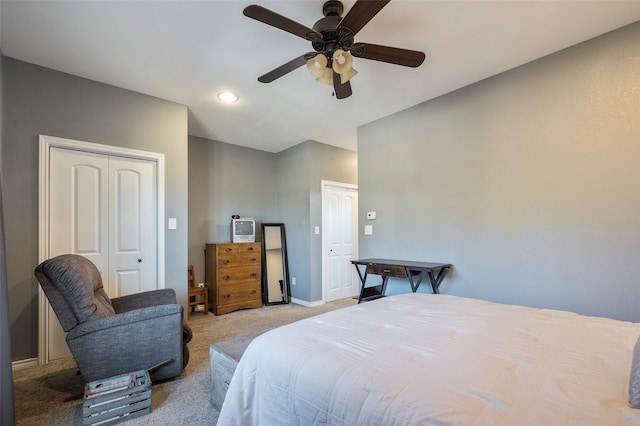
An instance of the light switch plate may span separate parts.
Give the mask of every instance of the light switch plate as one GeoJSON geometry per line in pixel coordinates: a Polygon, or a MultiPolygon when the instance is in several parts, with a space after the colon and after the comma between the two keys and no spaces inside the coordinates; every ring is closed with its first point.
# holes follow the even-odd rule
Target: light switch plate
{"type": "Polygon", "coordinates": [[[177,229],[177,219],[175,218],[169,218],[168,221],[168,229],[173,230],[177,229]]]}
{"type": "Polygon", "coordinates": [[[319,226],[315,226],[314,229],[314,231],[315,235],[319,235],[320,233],[320,228],[319,226]]]}
{"type": "Polygon", "coordinates": [[[372,230],[372,225],[365,225],[364,228],[364,234],[367,235],[372,235],[373,231],[372,230]]]}
{"type": "Polygon", "coordinates": [[[368,220],[372,220],[376,219],[376,213],[375,211],[373,212],[367,212],[367,218],[368,220]]]}

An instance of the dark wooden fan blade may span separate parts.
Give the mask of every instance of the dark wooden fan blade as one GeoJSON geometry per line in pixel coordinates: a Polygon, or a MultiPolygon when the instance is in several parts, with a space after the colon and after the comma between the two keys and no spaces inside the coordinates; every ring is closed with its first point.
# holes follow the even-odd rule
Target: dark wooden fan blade
{"type": "Polygon", "coordinates": [[[354,35],[358,33],[390,0],[358,0],[348,12],[338,26],[350,29],[354,35]]]}
{"type": "Polygon", "coordinates": [[[352,56],[378,61],[410,67],[418,67],[425,61],[425,54],[422,52],[411,50],[372,44],[364,43],[357,43],[352,46],[351,51],[352,56]]]}
{"type": "Polygon", "coordinates": [[[349,80],[345,84],[341,84],[341,78],[339,74],[333,71],[333,76],[334,92],[337,99],[343,99],[348,97],[352,95],[352,91],[351,86],[349,80]]]}
{"type": "Polygon", "coordinates": [[[282,65],[263,75],[258,78],[258,81],[265,83],[269,83],[306,64],[308,58],[315,56],[315,52],[311,53],[306,53],[282,65]]]}
{"type": "Polygon", "coordinates": [[[243,11],[244,15],[251,18],[308,40],[313,40],[317,39],[322,40],[322,35],[318,32],[308,27],[276,13],[259,5],[248,5],[243,11]]]}

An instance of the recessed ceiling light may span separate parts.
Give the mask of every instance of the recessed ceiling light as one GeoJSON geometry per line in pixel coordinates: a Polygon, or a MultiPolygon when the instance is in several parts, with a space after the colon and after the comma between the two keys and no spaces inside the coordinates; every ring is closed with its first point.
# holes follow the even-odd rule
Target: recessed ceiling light
{"type": "Polygon", "coordinates": [[[217,95],[218,98],[223,102],[228,103],[232,103],[238,101],[238,97],[234,94],[230,92],[222,92],[217,95]]]}

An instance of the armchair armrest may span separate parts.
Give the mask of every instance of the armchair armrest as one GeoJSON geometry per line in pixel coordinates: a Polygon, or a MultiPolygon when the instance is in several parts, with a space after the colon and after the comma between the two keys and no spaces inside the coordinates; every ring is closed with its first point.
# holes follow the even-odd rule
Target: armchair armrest
{"type": "MultiPolygon", "coordinates": [[[[143,324],[135,324],[175,314],[180,315],[183,309],[181,305],[172,304],[170,305],[161,305],[142,308],[91,321],[78,325],[67,333],[67,341],[77,338],[81,336],[106,330],[116,327],[123,327],[127,328],[136,327],[143,327],[143,324]]],[[[133,330],[138,334],[143,330],[133,330]]],[[[118,332],[122,333],[127,331],[122,329],[118,332]]]]}
{"type": "Polygon", "coordinates": [[[120,313],[142,308],[150,307],[159,305],[176,304],[176,297],[174,289],[161,289],[138,293],[111,299],[112,305],[116,313],[120,313]]]}

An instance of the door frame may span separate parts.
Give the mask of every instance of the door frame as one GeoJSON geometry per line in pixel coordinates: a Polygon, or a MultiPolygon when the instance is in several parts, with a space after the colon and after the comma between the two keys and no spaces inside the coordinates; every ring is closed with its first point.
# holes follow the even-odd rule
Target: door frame
{"type": "MultiPolygon", "coordinates": [[[[326,303],[327,291],[327,279],[326,275],[327,259],[327,250],[328,244],[326,239],[328,234],[326,231],[327,227],[327,203],[325,199],[328,187],[358,191],[358,185],[326,180],[321,180],[322,223],[322,299],[323,303],[326,303]]],[[[358,244],[354,256],[358,257],[359,247],[359,233],[358,224],[356,223],[354,227],[356,235],[356,241],[358,244]]],[[[357,214],[356,216],[356,222],[357,220],[357,214]]]]}
{"type": "MultiPolygon", "coordinates": [[[[157,246],[156,250],[157,264],[157,289],[165,288],[165,235],[164,231],[165,193],[165,171],[164,154],[133,149],[50,136],[40,134],[39,139],[39,148],[38,231],[38,264],[50,257],[49,248],[49,180],[50,170],[49,165],[51,148],[71,149],[76,151],[151,161],[156,163],[156,172],[157,204],[156,208],[157,222],[157,246]]],[[[38,329],[38,365],[43,365],[49,362],[49,325],[48,314],[49,304],[42,288],[38,285],[38,308],[39,312],[38,329]]]]}

